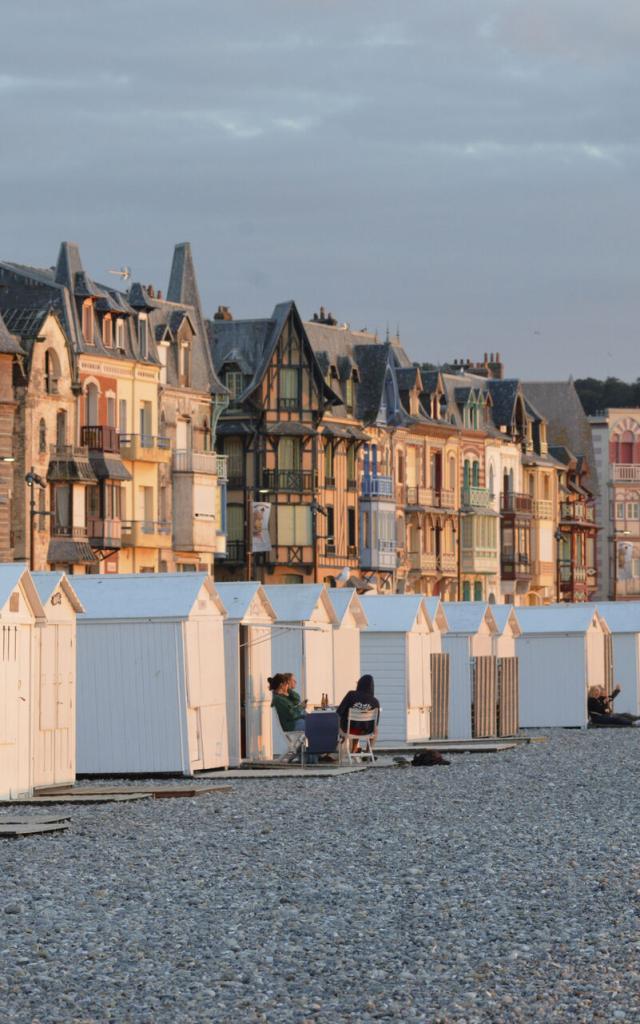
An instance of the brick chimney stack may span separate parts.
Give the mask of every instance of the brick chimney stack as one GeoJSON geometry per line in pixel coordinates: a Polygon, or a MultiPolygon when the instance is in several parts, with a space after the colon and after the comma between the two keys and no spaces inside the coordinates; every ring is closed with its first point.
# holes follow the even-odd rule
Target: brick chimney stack
{"type": "Polygon", "coordinates": [[[219,305],[217,310],[213,318],[214,320],[223,321],[229,321],[233,320],[233,316],[228,306],[219,305]]]}

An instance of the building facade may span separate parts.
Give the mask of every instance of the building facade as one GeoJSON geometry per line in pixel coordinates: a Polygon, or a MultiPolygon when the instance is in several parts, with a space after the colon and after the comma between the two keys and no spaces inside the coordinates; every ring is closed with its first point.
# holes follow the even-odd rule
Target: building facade
{"type": "Polygon", "coordinates": [[[599,575],[597,595],[601,600],[640,600],[640,409],[612,408],[590,418],[596,467],[600,485],[596,509],[597,520],[602,525],[598,535],[598,561],[599,575]]]}

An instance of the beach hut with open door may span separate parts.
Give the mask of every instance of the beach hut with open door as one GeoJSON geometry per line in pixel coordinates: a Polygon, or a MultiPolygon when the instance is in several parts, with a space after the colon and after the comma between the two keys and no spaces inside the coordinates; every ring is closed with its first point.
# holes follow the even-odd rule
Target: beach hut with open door
{"type": "Polygon", "coordinates": [[[276,619],[276,615],[259,581],[216,583],[217,590],[227,613],[224,623],[224,635],[229,761],[231,767],[239,765],[242,759],[265,760],[272,758],[272,729],[271,698],[267,680],[271,672],[272,627],[276,619]]]}
{"type": "Polygon", "coordinates": [[[395,595],[364,595],[363,604],[368,624],[361,634],[361,672],[373,675],[375,682],[375,691],[381,706],[379,740],[383,743],[404,743],[428,740],[431,735],[431,662],[433,625],[429,616],[425,599],[422,595],[395,595]]]}
{"type": "Polygon", "coordinates": [[[328,693],[330,703],[338,705],[348,691],[354,689],[360,675],[361,643],[361,630],[366,627],[367,621],[362,602],[353,587],[330,588],[327,592],[337,618],[337,623],[332,629],[333,649],[332,657],[333,671],[332,686],[328,693]]]}
{"type": "Polygon", "coordinates": [[[86,611],[78,620],[77,643],[77,772],[84,774],[148,774],[165,773],[189,775],[198,770],[228,766],[223,620],[226,612],[210,576],[200,573],[92,575],[74,577],[74,587],[86,611]]]}
{"type": "Polygon", "coordinates": [[[2,563],[0,570],[0,799],[9,799],[31,795],[33,787],[33,734],[36,726],[34,692],[38,669],[37,632],[44,620],[44,610],[30,574],[23,563],[2,563]]]}
{"type": "Polygon", "coordinates": [[[516,735],[519,729],[519,665],[516,646],[521,630],[513,605],[490,605],[497,628],[497,632],[493,638],[493,651],[497,658],[497,691],[496,695],[497,717],[497,735],[503,737],[516,735]]]}
{"type": "Polygon", "coordinates": [[[605,660],[605,676],[604,689],[609,693],[618,683],[623,691],[616,697],[614,708],[616,712],[640,715],[640,601],[618,601],[616,602],[600,602],[594,605],[610,630],[609,647],[605,660]]]}
{"type": "Polygon", "coordinates": [[[494,639],[498,631],[492,611],[492,606],[472,602],[446,603],[446,615],[449,628],[442,641],[444,650],[450,655],[450,678],[448,738],[452,740],[496,736],[497,659],[494,650],[494,639]]]}
{"type": "Polygon", "coordinates": [[[83,612],[83,607],[65,572],[34,572],[32,577],[44,610],[45,621],[37,631],[38,664],[37,683],[34,679],[34,718],[33,783],[35,787],[56,786],[75,783],[76,770],[76,616],[83,612]]]}
{"type": "Polygon", "coordinates": [[[587,604],[570,604],[533,607],[519,607],[516,614],[523,634],[517,639],[520,680],[520,726],[524,728],[545,727],[584,727],[587,723],[587,694],[590,686],[606,686],[606,638],[609,633],[608,625],[595,607],[587,604]]]}

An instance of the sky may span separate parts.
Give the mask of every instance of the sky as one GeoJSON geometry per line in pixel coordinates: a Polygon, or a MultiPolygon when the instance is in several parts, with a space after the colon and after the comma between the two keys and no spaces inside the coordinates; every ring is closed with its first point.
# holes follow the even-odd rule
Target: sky
{"type": "Polygon", "coordinates": [[[640,4],[635,0],[386,0],[57,0],[3,4],[0,73],[0,259],[52,266],[61,240],[78,241],[86,269],[98,280],[118,282],[107,270],[129,265],[134,279],[166,289],[174,243],[191,240],[206,315],[227,304],[236,317],[268,316],[277,302],[293,298],[305,320],[322,306],[353,328],[397,332],[412,358],[436,362],[500,351],[508,375],[537,379],[614,375],[631,381],[640,375],[637,353],[640,252],[640,4]]]}

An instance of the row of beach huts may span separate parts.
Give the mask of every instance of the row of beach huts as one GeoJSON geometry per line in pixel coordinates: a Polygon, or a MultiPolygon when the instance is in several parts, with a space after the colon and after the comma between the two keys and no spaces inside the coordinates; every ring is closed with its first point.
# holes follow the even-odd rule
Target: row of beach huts
{"type": "Polygon", "coordinates": [[[623,688],[615,709],[640,714],[640,602],[519,607],[449,602],[418,595],[359,595],[351,588],[328,589],[322,585],[262,585],[256,582],[215,583],[204,573],[66,576],[62,573],[30,573],[23,563],[0,564],[0,799],[23,797],[36,789],[73,783],[77,775],[185,774],[273,759],[287,748],[272,708],[266,677],[280,671],[293,671],[303,698],[318,706],[324,693],[336,705],[361,674],[372,673],[382,708],[379,745],[390,747],[409,743],[516,735],[520,728],[587,726],[587,688],[597,684],[609,692],[616,680],[623,688]]]}

